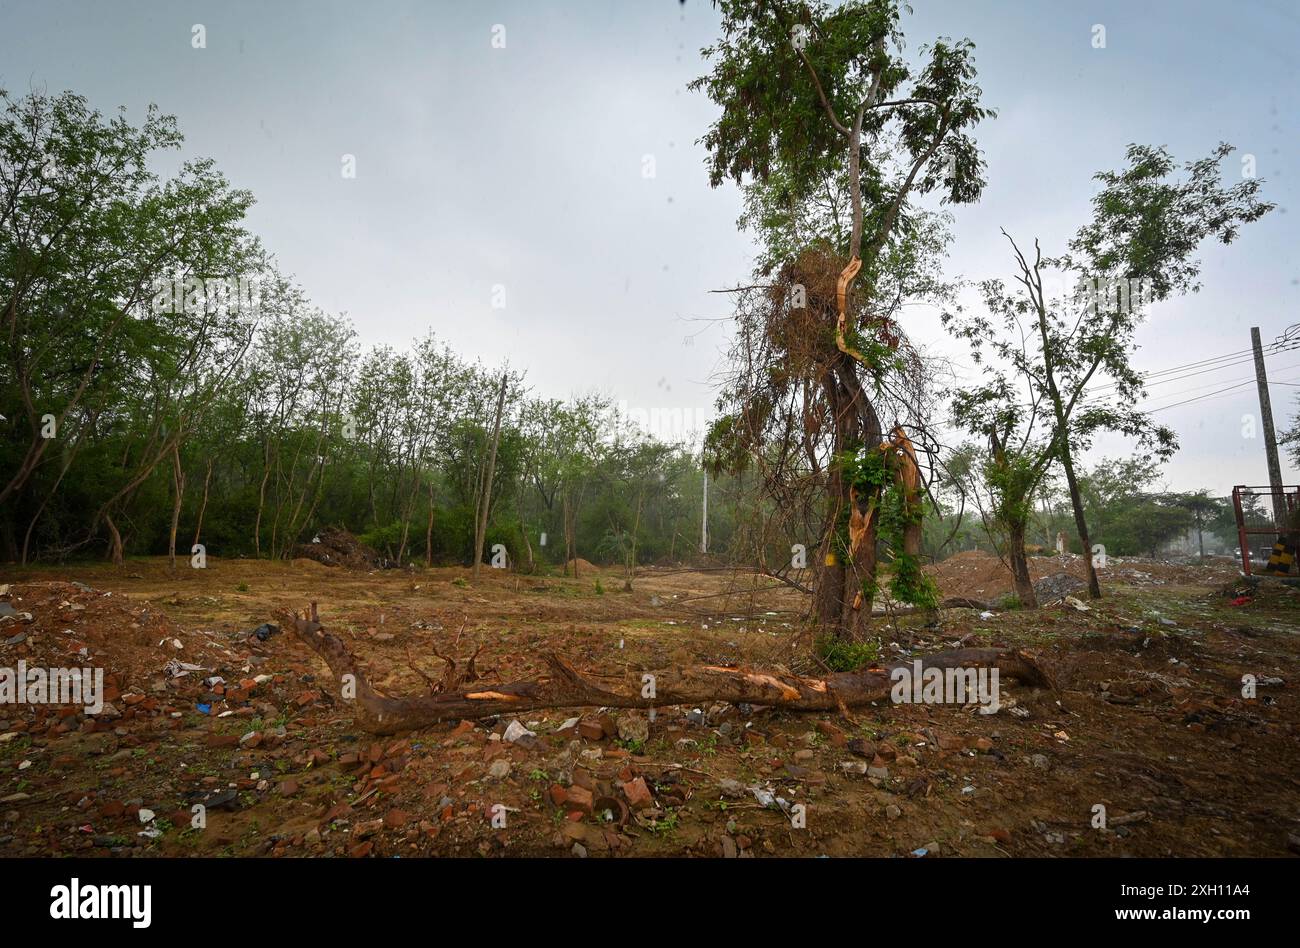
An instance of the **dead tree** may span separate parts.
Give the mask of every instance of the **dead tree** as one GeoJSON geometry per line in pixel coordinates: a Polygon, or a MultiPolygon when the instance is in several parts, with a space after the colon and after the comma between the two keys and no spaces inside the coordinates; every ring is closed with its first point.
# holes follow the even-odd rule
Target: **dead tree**
{"type": "MultiPolygon", "coordinates": [[[[644,708],[724,702],[848,714],[848,708],[890,699],[892,669],[913,666],[908,662],[816,677],[799,676],[783,670],[707,665],[690,666],[653,672],[655,697],[643,698],[641,681],[614,689],[590,680],[555,652],[543,656],[552,674],[535,679],[473,686],[473,659],[459,675],[452,660],[441,683],[424,676],[428,691],[420,695],[386,696],[376,691],[344,642],[324,629],[314,601],[304,615],[285,613],[281,622],[327,663],[336,679],[353,689],[356,724],[373,733],[384,734],[420,730],[441,721],[479,718],[538,709],[590,707],[644,708]]],[[[1029,685],[1054,687],[1052,680],[1036,658],[1023,651],[1008,649],[957,649],[922,658],[922,669],[997,668],[1000,675],[1029,685]]]]}

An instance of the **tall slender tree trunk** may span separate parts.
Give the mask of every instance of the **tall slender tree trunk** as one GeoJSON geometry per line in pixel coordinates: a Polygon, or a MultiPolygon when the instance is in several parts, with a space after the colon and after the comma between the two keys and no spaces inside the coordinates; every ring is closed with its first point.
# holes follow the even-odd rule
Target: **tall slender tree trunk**
{"type": "Polygon", "coordinates": [[[520,528],[525,547],[527,559],[527,572],[532,575],[536,570],[534,553],[529,535],[529,527],[524,521],[523,513],[524,505],[523,491],[522,487],[517,493],[516,500],[517,508],[520,512],[520,528]]]}
{"type": "Polygon", "coordinates": [[[202,526],[209,497],[210,484],[214,463],[214,458],[210,457],[208,461],[204,484],[204,488],[200,505],[197,515],[196,526],[193,543],[195,546],[200,542],[202,526]]]}
{"type": "Polygon", "coordinates": [[[1075,474],[1071,452],[1067,446],[1062,449],[1061,458],[1069,489],[1076,527],[1083,551],[1090,598],[1101,599],[1101,592],[1093,558],[1092,547],[1082,501],[1081,494],[1075,474]]]}
{"type": "Polygon", "coordinates": [[[21,552],[21,564],[26,565],[28,561],[30,541],[35,527],[50,500],[55,494],[68,468],[66,463],[58,478],[48,494],[41,502],[30,521],[24,536],[21,552]]]}
{"type": "Polygon", "coordinates": [[[1052,402],[1057,428],[1055,435],[1059,457],[1065,472],[1076,527],[1082,546],[1090,599],[1101,599],[1101,590],[1092,557],[1092,548],[1081,495],[1074,469],[1072,451],[1069,441],[1069,428],[1062,397],[1056,383],[1052,361],[1050,356],[1051,348],[1048,340],[1047,315],[1040,296],[1036,308],[1043,353],[1045,376],[1049,396],[1052,402]]]}
{"type": "Polygon", "coordinates": [[[629,550],[625,562],[625,576],[624,591],[629,592],[633,591],[633,580],[637,559],[637,536],[643,507],[644,491],[638,495],[635,517],[630,536],[629,550]]]}
{"type": "Polygon", "coordinates": [[[432,568],[432,537],[434,522],[435,511],[434,498],[434,483],[431,477],[428,484],[428,502],[429,506],[426,530],[426,552],[425,556],[426,564],[426,568],[432,568]]]}
{"type": "MultiPolygon", "coordinates": [[[[563,575],[568,576],[573,559],[571,551],[569,528],[569,499],[567,490],[562,494],[561,501],[562,530],[564,550],[563,575]]],[[[576,564],[574,564],[575,576],[576,574],[576,564]]]]}
{"type": "Polygon", "coordinates": [[[104,519],[110,533],[110,554],[113,564],[119,568],[124,567],[124,555],[122,538],[111,516],[105,512],[104,519]]]}
{"type": "Polygon", "coordinates": [[[185,477],[183,467],[181,463],[178,444],[174,444],[172,453],[173,457],[173,484],[174,500],[169,535],[169,567],[174,575],[176,572],[176,548],[178,529],[184,489],[185,477]]]}
{"type": "Polygon", "coordinates": [[[268,455],[265,462],[263,477],[259,489],[259,499],[253,534],[255,555],[260,558],[260,529],[266,502],[266,488],[271,469],[268,450],[268,455]]]}
{"type": "Polygon", "coordinates": [[[472,570],[475,577],[479,576],[484,548],[500,433],[500,428],[509,375],[504,369],[497,400],[490,449],[478,511],[475,540],[475,556],[472,570]]]}

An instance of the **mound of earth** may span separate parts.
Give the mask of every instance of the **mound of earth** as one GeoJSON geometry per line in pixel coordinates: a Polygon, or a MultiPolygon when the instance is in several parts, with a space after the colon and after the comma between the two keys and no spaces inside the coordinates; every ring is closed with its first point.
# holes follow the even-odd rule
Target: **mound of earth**
{"type": "Polygon", "coordinates": [[[323,563],[317,560],[304,557],[296,557],[290,560],[290,565],[296,569],[305,570],[316,570],[327,571],[328,567],[323,563]]]}
{"type": "Polygon", "coordinates": [[[295,559],[308,559],[331,567],[340,566],[347,568],[364,570],[382,568],[392,565],[390,561],[346,530],[330,528],[322,531],[309,542],[298,545],[295,550],[295,559]]]}
{"type": "Polygon", "coordinates": [[[1040,605],[1045,605],[1068,596],[1078,596],[1087,592],[1087,583],[1084,579],[1066,572],[1059,572],[1038,579],[1033,584],[1035,595],[1040,605]]]}
{"type": "Polygon", "coordinates": [[[157,609],[80,583],[46,582],[14,585],[4,600],[14,611],[0,626],[0,665],[15,666],[21,659],[30,668],[102,668],[104,672],[104,700],[112,705],[102,720],[113,720],[134,703],[129,697],[124,707],[118,697],[169,694],[185,683],[195,692],[195,703],[204,678],[223,673],[238,682],[247,649],[238,642],[242,635],[185,630],[157,609]]]}
{"type": "Polygon", "coordinates": [[[566,568],[571,576],[576,568],[578,574],[586,572],[595,572],[599,570],[599,567],[580,557],[578,557],[571,560],[566,564],[566,568]]]}
{"type": "MultiPolygon", "coordinates": [[[[1103,585],[1109,581],[1136,586],[1186,585],[1232,581],[1239,573],[1236,562],[1227,558],[1209,558],[1204,564],[1171,562],[1147,558],[1110,556],[1097,573],[1103,585]]],[[[960,596],[992,600],[1015,591],[1011,572],[994,553],[983,551],[964,551],[925,568],[944,596],[960,596]]],[[[1040,601],[1046,602],[1067,595],[1077,595],[1080,589],[1086,588],[1086,564],[1081,556],[1068,553],[1063,555],[1029,556],[1027,562],[1040,601]]]]}

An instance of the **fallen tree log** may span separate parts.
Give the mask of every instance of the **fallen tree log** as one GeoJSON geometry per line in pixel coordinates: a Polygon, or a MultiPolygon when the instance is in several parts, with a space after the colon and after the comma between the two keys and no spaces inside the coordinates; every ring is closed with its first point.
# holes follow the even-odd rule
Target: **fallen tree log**
{"type": "Polygon", "coordinates": [[[645,678],[624,688],[610,688],[585,677],[557,653],[543,656],[552,673],[543,678],[467,687],[451,661],[443,683],[434,682],[426,676],[426,694],[389,697],[374,690],[346,643],[324,629],[314,601],[303,616],[285,613],[282,623],[324,660],[338,680],[349,687],[358,725],[375,734],[415,731],[441,721],[467,719],[539,709],[590,707],[645,708],[724,702],[813,711],[838,711],[846,716],[848,708],[889,699],[894,668],[913,668],[916,660],[925,669],[997,668],[999,675],[1035,686],[1054,687],[1051,677],[1034,657],[1020,650],[963,648],[886,666],[814,677],[795,675],[787,671],[711,665],[692,666],[645,673],[653,676],[654,697],[643,697],[645,678]]]}

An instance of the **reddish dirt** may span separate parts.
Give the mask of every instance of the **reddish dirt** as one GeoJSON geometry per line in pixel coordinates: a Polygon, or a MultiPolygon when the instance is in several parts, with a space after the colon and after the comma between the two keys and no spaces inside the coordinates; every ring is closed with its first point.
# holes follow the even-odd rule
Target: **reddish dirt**
{"type": "MultiPolygon", "coordinates": [[[[1148,586],[1231,582],[1238,574],[1236,561],[1225,557],[1210,558],[1205,564],[1183,564],[1149,559],[1109,557],[1106,566],[1098,570],[1099,581],[1134,586],[1148,586]]],[[[1014,591],[1011,570],[994,554],[983,551],[968,551],[957,554],[926,568],[926,572],[934,578],[943,595],[986,599],[992,601],[1014,591]]],[[[1031,577],[1035,582],[1063,572],[1081,581],[1086,581],[1086,570],[1083,558],[1075,554],[1029,556],[1028,561],[1031,577]]]]}
{"type": "MultiPolygon", "coordinates": [[[[738,707],[664,708],[650,724],[634,713],[579,709],[531,712],[519,721],[537,736],[506,742],[507,718],[455,723],[380,741],[357,730],[323,663],[286,632],[261,641],[248,633],[282,609],[319,598],[323,621],[367,661],[376,686],[392,692],[417,691],[442,672],[435,650],[462,659],[483,645],[477,666],[485,682],[540,674],[542,652],[556,649],[582,668],[634,682],[644,670],[691,662],[749,662],[815,674],[797,592],[749,576],[647,568],[624,594],[620,571],[594,569],[576,580],[451,569],[363,572],[322,565],[210,560],[208,569],[169,574],[164,560],[131,561],[123,572],[99,565],[14,571],[3,601],[20,615],[0,619],[0,665],[105,667],[113,710],[92,719],[75,708],[0,704],[0,855],[246,855],[905,855],[924,847],[929,855],[1286,855],[1297,843],[1300,790],[1295,689],[1300,591],[1270,583],[1236,606],[1221,569],[1124,561],[1107,578],[1107,597],[1085,612],[1062,606],[981,617],[977,609],[944,610],[936,629],[917,616],[877,621],[881,659],[940,650],[958,642],[1032,648],[1057,674],[1059,692],[1002,684],[1002,708],[992,716],[949,705],[888,705],[854,710],[853,719],[738,707]],[[757,798],[751,786],[806,808],[806,830],[757,798]],[[192,827],[192,806],[206,801],[206,828],[192,827]],[[1256,698],[1242,697],[1242,675],[1259,680],[1256,698]],[[173,659],[203,667],[176,678],[173,659]],[[1108,813],[1107,829],[1092,826],[1098,804],[1108,813]],[[571,716],[582,719],[575,733],[558,731],[571,716]]],[[[936,569],[946,594],[978,595],[961,561],[936,569]]]]}

